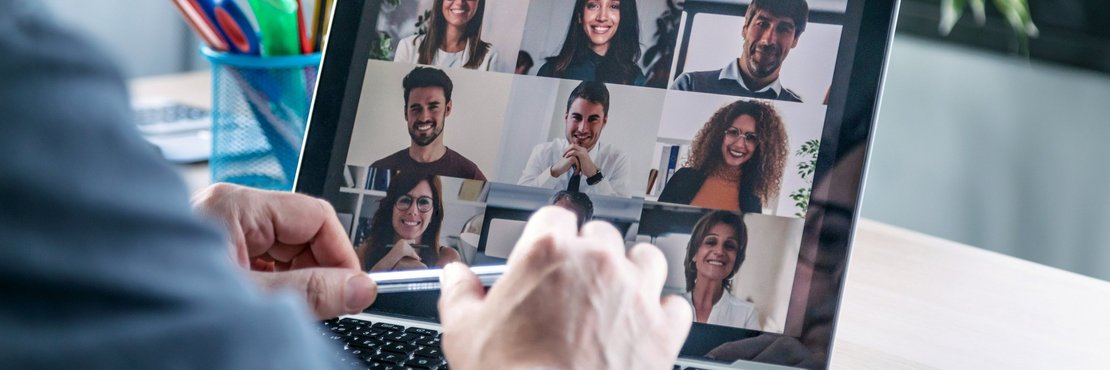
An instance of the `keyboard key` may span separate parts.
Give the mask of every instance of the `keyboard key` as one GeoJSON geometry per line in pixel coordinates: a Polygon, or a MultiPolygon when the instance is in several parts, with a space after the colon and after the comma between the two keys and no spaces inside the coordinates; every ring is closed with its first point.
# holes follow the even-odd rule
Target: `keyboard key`
{"type": "Polygon", "coordinates": [[[417,347],[413,345],[400,342],[389,342],[388,344],[382,347],[382,351],[387,351],[404,354],[407,356],[415,351],[417,347]]]}
{"type": "Polygon", "coordinates": [[[383,336],[385,332],[379,329],[370,329],[364,328],[359,330],[353,331],[353,335],[365,337],[379,337],[383,336]]]}
{"type": "Polygon", "coordinates": [[[358,358],[364,358],[373,355],[378,353],[374,350],[351,346],[347,346],[345,351],[349,354],[354,356],[358,358]]]}
{"type": "Polygon", "coordinates": [[[437,359],[433,359],[421,357],[416,357],[404,363],[405,367],[406,366],[423,369],[434,369],[438,367],[442,362],[437,359]]]}
{"type": "Polygon", "coordinates": [[[390,352],[383,352],[376,355],[369,356],[371,360],[387,364],[399,365],[403,363],[408,360],[407,356],[390,352]]]}
{"type": "Polygon", "coordinates": [[[416,356],[432,358],[443,358],[443,355],[440,349],[441,348],[426,346],[415,350],[414,355],[416,356]]]}
{"type": "Polygon", "coordinates": [[[419,335],[426,335],[435,336],[439,334],[438,332],[434,330],[414,327],[410,327],[404,330],[407,333],[411,333],[419,335]]]}
{"type": "Polygon", "coordinates": [[[441,341],[439,337],[431,337],[429,338],[418,339],[414,341],[415,344],[423,346],[440,347],[441,345],[441,341]]]}
{"type": "Polygon", "coordinates": [[[351,340],[347,342],[348,346],[352,346],[369,350],[376,353],[379,349],[385,345],[385,343],[377,339],[373,338],[355,337],[356,338],[351,338],[351,340]]]}
{"type": "Polygon", "coordinates": [[[339,320],[338,319],[337,323],[341,323],[349,325],[368,326],[372,324],[370,321],[350,318],[344,318],[339,320]]]}
{"type": "Polygon", "coordinates": [[[371,325],[372,329],[373,328],[383,329],[389,331],[404,331],[406,327],[402,326],[393,324],[379,322],[371,325]]]}
{"type": "Polygon", "coordinates": [[[396,342],[411,343],[420,337],[419,335],[411,333],[395,332],[394,334],[385,336],[385,339],[391,341],[396,342]]]}

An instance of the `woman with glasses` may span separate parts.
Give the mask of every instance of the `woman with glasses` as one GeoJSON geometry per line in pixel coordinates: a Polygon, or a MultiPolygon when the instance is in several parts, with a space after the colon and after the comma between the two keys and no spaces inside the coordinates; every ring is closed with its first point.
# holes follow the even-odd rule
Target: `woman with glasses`
{"type": "Polygon", "coordinates": [[[684,296],[691,304],[696,322],[760,330],[757,311],[755,305],[732,294],[732,279],[738,271],[746,258],[746,248],[748,240],[747,230],[741,215],[725,211],[713,211],[703,216],[694,226],[684,262],[686,289],[684,296]]]}
{"type": "Polygon", "coordinates": [[[498,55],[489,42],[481,41],[481,35],[485,0],[435,0],[426,34],[413,35],[400,40],[394,58],[394,62],[416,63],[450,68],[455,67],[488,71],[496,66],[498,55]]]}
{"type": "Polygon", "coordinates": [[[400,172],[392,177],[384,199],[379,200],[379,206],[372,219],[369,232],[364,242],[356,250],[362,261],[363,269],[369,271],[380,271],[420,269],[430,266],[443,266],[451,262],[461,260],[457,251],[439,244],[439,233],[444,214],[441,193],[442,186],[437,176],[406,172],[400,172]]]}
{"type": "Polygon", "coordinates": [[[695,136],[685,168],[678,169],[666,184],[659,198],[660,202],[686,204],[698,207],[741,211],[747,213],[761,213],[763,206],[776,196],[781,185],[783,172],[789,152],[787,135],[781,118],[771,104],[757,101],[739,100],[719,109],[695,136]]]}

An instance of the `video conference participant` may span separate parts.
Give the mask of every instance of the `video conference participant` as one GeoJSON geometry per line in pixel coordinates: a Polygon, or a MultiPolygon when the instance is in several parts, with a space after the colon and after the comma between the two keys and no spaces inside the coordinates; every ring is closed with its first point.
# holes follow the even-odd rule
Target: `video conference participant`
{"type": "Polygon", "coordinates": [[[385,197],[379,201],[379,206],[372,219],[370,229],[366,238],[356,249],[365,271],[381,271],[423,269],[429,266],[443,266],[451,262],[460,261],[458,252],[448,247],[439,245],[439,234],[444,215],[444,210],[441,192],[442,186],[437,176],[406,171],[401,171],[392,177],[385,197]]]}
{"type": "Polygon", "coordinates": [[[659,198],[660,202],[687,204],[699,207],[742,211],[746,213],[762,213],[762,207],[774,197],[780,188],[784,169],[789,152],[787,135],[781,118],[770,104],[757,101],[738,100],[717,110],[694,138],[686,167],[679,169],[666,184],[659,198]]]}
{"type": "Polygon", "coordinates": [[[734,296],[731,292],[732,284],[731,280],[745,260],[748,235],[741,215],[725,211],[712,211],[704,216],[695,224],[684,263],[686,282],[685,298],[690,302],[695,314],[694,321],[702,323],[759,330],[758,313],[754,304],[734,296]]]}
{"type": "Polygon", "coordinates": [[[450,115],[452,107],[451,96],[453,85],[447,74],[438,69],[426,67],[417,67],[404,77],[403,84],[405,102],[404,113],[411,142],[409,147],[372,163],[371,167],[384,168],[393,170],[410,171],[467,179],[486,180],[484,175],[475,163],[447,147],[443,142],[443,133],[446,118],[450,115]]]}
{"type": "Polygon", "coordinates": [[[487,71],[496,66],[498,55],[489,43],[481,40],[481,33],[485,0],[435,0],[432,10],[432,15],[425,35],[414,35],[400,39],[394,58],[394,62],[431,65],[448,68],[457,67],[487,71]]]}
{"type": "Polygon", "coordinates": [[[574,88],[568,98],[565,116],[565,138],[558,138],[534,147],[522,175],[518,181],[518,185],[565,190],[590,194],[629,197],[630,164],[626,154],[609,144],[599,143],[600,136],[607,123],[609,107],[609,92],[604,83],[585,81],[574,88]]]}
{"type": "Polygon", "coordinates": [[[781,85],[779,80],[781,68],[790,50],[797,46],[798,40],[805,29],[808,18],[808,5],[805,0],[752,0],[747,10],[742,28],[743,42],[743,49],[738,59],[731,61],[721,69],[717,70],[684,73],[675,80],[669,89],[768,99],[802,102],[801,97],[781,85]]]}
{"type": "Polygon", "coordinates": [[[563,45],[557,55],[547,58],[546,62],[537,72],[538,76],[643,86],[647,81],[637,62],[640,56],[639,29],[639,19],[635,0],[576,0],[573,13],[563,45]]]}
{"type": "Polygon", "coordinates": [[[593,201],[585,193],[562,190],[553,195],[552,204],[553,205],[569,210],[576,215],[578,227],[581,228],[584,224],[592,219],[594,211],[593,201]]]}

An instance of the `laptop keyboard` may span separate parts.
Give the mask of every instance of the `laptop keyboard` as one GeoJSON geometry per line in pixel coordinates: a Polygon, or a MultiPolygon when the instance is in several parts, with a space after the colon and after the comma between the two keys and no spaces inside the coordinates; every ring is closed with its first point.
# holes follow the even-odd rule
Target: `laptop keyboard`
{"type": "MultiPolygon", "coordinates": [[[[434,330],[380,322],[374,323],[367,320],[348,318],[323,321],[322,334],[326,337],[342,344],[345,351],[338,356],[354,368],[362,368],[376,370],[414,369],[421,370],[447,370],[448,366],[441,350],[441,334],[434,330]]],[[[674,365],[673,370],[704,370],[699,368],[674,365]]]]}
{"type": "Polygon", "coordinates": [[[322,331],[324,336],[342,344],[345,352],[339,356],[352,367],[379,370],[408,369],[433,370],[449,369],[441,351],[439,331],[379,322],[375,323],[366,320],[343,318],[324,321],[322,331]]]}

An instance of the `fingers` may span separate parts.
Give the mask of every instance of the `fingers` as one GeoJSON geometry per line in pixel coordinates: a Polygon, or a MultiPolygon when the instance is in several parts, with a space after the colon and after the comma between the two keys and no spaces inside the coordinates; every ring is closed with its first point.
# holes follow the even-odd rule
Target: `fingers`
{"type": "Polygon", "coordinates": [[[332,207],[325,201],[294,193],[266,192],[266,208],[262,213],[269,216],[274,232],[274,245],[268,246],[270,255],[280,260],[300,253],[299,249],[308,247],[319,266],[328,267],[358,268],[357,258],[345,232],[339,222],[332,207]]]}
{"type": "Polygon", "coordinates": [[[456,321],[469,319],[466,314],[472,307],[481,304],[485,294],[484,289],[477,277],[471,270],[461,263],[455,262],[445,266],[440,276],[441,296],[438,305],[440,318],[444,326],[449,326],[456,321]]]}
{"type": "Polygon", "coordinates": [[[662,307],[668,330],[667,336],[667,340],[671,340],[670,344],[674,347],[676,353],[688,334],[693,320],[693,314],[689,302],[677,295],[668,295],[661,299],[662,307]]]}
{"type": "Polygon", "coordinates": [[[640,273],[640,278],[643,287],[648,293],[657,295],[661,292],[666,280],[667,272],[667,264],[665,258],[660,250],[656,246],[645,243],[641,243],[634,246],[628,253],[629,260],[636,266],[640,273]]]}
{"type": "Polygon", "coordinates": [[[552,206],[546,206],[535,212],[530,218],[521,236],[515,245],[508,259],[508,265],[514,265],[513,261],[522,259],[533,251],[541,239],[549,237],[553,240],[555,245],[563,245],[559,241],[575,237],[577,233],[577,218],[573,213],[560,207],[552,206]]]}
{"type": "Polygon", "coordinates": [[[356,269],[330,268],[311,268],[279,272],[254,272],[255,278],[264,286],[271,290],[288,289],[303,293],[309,307],[318,319],[329,319],[345,314],[352,314],[360,312],[372,304],[376,297],[377,289],[375,282],[364,273],[356,269]]]}
{"type": "Polygon", "coordinates": [[[624,243],[624,238],[617,229],[607,222],[601,221],[591,221],[582,226],[581,232],[581,237],[585,239],[590,243],[598,246],[623,258],[625,254],[624,243]]]}

